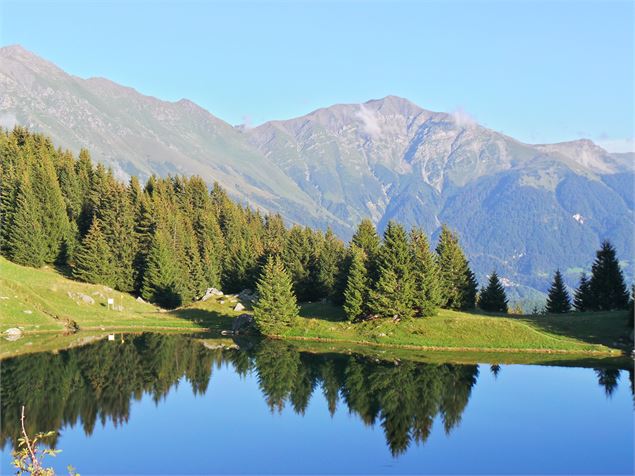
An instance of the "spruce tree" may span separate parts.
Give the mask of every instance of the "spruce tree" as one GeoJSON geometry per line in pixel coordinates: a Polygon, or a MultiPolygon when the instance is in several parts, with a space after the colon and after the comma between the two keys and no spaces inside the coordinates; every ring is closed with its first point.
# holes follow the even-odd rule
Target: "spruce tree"
{"type": "Polygon", "coordinates": [[[142,297],[147,300],[166,308],[175,308],[182,304],[182,295],[181,282],[183,278],[179,273],[180,270],[173,249],[170,245],[170,241],[166,233],[163,229],[157,229],[152,238],[151,245],[147,257],[146,265],[141,292],[142,297]]]}
{"type": "Polygon", "coordinates": [[[488,286],[481,291],[478,302],[479,307],[483,310],[489,312],[495,312],[508,313],[508,301],[505,290],[500,281],[496,272],[495,271],[489,276],[488,286]]]}
{"type": "Polygon", "coordinates": [[[377,269],[378,265],[377,261],[380,248],[381,242],[374,225],[370,219],[366,218],[359,223],[356,231],[351,240],[351,243],[361,249],[364,253],[366,257],[369,276],[373,281],[377,276],[377,269]]]}
{"type": "Polygon", "coordinates": [[[419,317],[435,315],[441,303],[442,295],[442,291],[440,287],[440,276],[438,264],[434,255],[430,249],[428,239],[423,230],[415,228],[411,231],[411,242],[413,257],[413,266],[415,278],[415,308],[419,317]]]}
{"type": "Polygon", "coordinates": [[[581,273],[580,279],[578,287],[575,291],[574,296],[573,305],[576,311],[581,312],[587,311],[591,308],[592,299],[590,287],[588,277],[587,279],[586,273],[581,273]]]}
{"type": "Polygon", "coordinates": [[[442,287],[442,307],[459,310],[474,308],[476,299],[477,284],[476,279],[469,267],[469,264],[459,244],[457,236],[444,225],[443,225],[438,244],[436,249],[442,287]]]}
{"type": "Polygon", "coordinates": [[[292,325],[298,316],[299,310],[290,275],[285,269],[280,258],[274,255],[268,258],[257,284],[258,298],[254,305],[254,317],[256,325],[260,332],[266,335],[279,334],[292,325]]]}
{"type": "Polygon", "coordinates": [[[562,275],[558,269],[554,275],[552,284],[549,290],[546,305],[546,312],[551,314],[562,313],[568,313],[571,309],[571,302],[569,294],[565,286],[562,275]]]}
{"type": "Polygon", "coordinates": [[[18,264],[36,267],[42,267],[46,261],[48,249],[46,237],[39,219],[39,206],[30,184],[30,179],[25,174],[19,186],[8,232],[6,245],[8,257],[18,264]]]}
{"type": "Polygon", "coordinates": [[[605,240],[602,244],[600,249],[596,253],[596,258],[592,266],[592,274],[589,285],[590,289],[591,301],[590,309],[599,311],[625,309],[627,309],[629,298],[622,271],[616,256],[616,251],[609,241],[605,240]]]}
{"type": "Polygon", "coordinates": [[[391,221],[386,228],[382,245],[379,252],[378,261],[378,276],[376,284],[370,294],[369,311],[381,317],[389,317],[405,319],[414,316],[415,294],[415,279],[413,267],[413,261],[408,237],[404,229],[401,225],[391,221]]]}
{"type": "Polygon", "coordinates": [[[348,276],[346,288],[344,292],[344,301],[343,308],[349,320],[354,321],[364,316],[367,311],[367,303],[369,290],[368,275],[366,267],[366,257],[364,251],[353,244],[351,247],[351,263],[348,276]]]}
{"type": "Polygon", "coordinates": [[[116,279],[115,267],[113,262],[114,258],[111,250],[102,231],[101,225],[98,219],[95,219],[91,225],[87,233],[82,240],[75,254],[75,263],[73,269],[73,276],[78,279],[86,282],[103,284],[109,286],[113,286],[116,279]]]}

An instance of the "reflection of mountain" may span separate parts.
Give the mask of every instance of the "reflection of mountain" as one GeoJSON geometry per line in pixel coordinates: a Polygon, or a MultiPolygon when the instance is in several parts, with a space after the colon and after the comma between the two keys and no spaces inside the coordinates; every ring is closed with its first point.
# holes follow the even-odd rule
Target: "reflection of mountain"
{"type": "MultiPolygon", "coordinates": [[[[304,414],[314,392],[320,388],[333,414],[341,401],[368,426],[381,425],[391,452],[396,455],[405,451],[412,442],[424,443],[430,434],[435,417],[440,417],[447,433],[458,425],[478,376],[478,365],[430,364],[408,361],[381,361],[357,355],[339,354],[314,354],[296,351],[290,344],[278,341],[263,341],[251,350],[209,350],[198,341],[185,336],[145,334],[128,338],[124,343],[101,341],[89,346],[52,353],[32,354],[3,361],[0,367],[0,388],[1,416],[0,445],[14,444],[19,435],[19,413],[22,403],[28,410],[28,432],[62,428],[80,422],[87,434],[91,435],[97,421],[111,421],[116,425],[128,422],[131,401],[148,392],[158,404],[183,376],[190,382],[193,392],[204,394],[209,386],[213,365],[230,364],[239,375],[255,372],[264,398],[272,410],[288,405],[300,414],[304,414]]],[[[599,382],[609,395],[618,385],[619,370],[600,368],[597,372],[599,382]]]]}

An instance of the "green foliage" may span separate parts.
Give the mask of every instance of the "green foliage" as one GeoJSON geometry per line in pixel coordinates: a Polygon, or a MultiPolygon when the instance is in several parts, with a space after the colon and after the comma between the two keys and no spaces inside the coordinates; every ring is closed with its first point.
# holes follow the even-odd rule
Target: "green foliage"
{"type": "Polygon", "coordinates": [[[411,232],[411,242],[413,257],[413,270],[415,278],[415,306],[417,315],[421,317],[435,315],[442,300],[442,290],[440,284],[440,270],[435,255],[431,252],[427,236],[421,229],[414,228],[411,232]]]}
{"type": "Polygon", "coordinates": [[[617,258],[615,249],[609,241],[604,241],[599,249],[596,253],[596,258],[592,266],[592,274],[589,285],[591,298],[590,309],[595,310],[612,310],[627,309],[629,298],[627,288],[624,281],[624,277],[617,258]]]}
{"type": "Polygon", "coordinates": [[[156,303],[167,308],[174,308],[180,306],[183,301],[183,287],[181,279],[184,278],[179,275],[179,266],[173,249],[170,244],[167,234],[164,230],[158,229],[153,236],[148,254],[146,267],[143,278],[143,282],[141,292],[143,298],[156,303]]]}
{"type": "Polygon", "coordinates": [[[344,301],[343,308],[349,320],[354,321],[365,315],[368,311],[366,304],[369,296],[369,289],[368,274],[366,262],[367,259],[364,251],[353,244],[351,247],[351,264],[349,270],[347,284],[344,293],[344,301]]]}
{"type": "Polygon", "coordinates": [[[495,312],[508,313],[508,301],[505,290],[500,281],[496,272],[495,271],[490,275],[487,287],[482,290],[479,297],[478,304],[481,309],[488,312],[495,312]]]}
{"type": "Polygon", "coordinates": [[[40,267],[46,262],[47,254],[47,240],[39,218],[39,207],[30,183],[30,179],[25,176],[17,189],[17,195],[8,230],[6,248],[7,255],[16,263],[29,266],[40,267]]]}
{"type": "Polygon", "coordinates": [[[280,258],[276,256],[271,256],[267,260],[257,285],[258,298],[254,306],[254,317],[256,325],[262,334],[279,334],[292,325],[298,314],[299,310],[293,288],[293,283],[280,258]]]}
{"type": "Polygon", "coordinates": [[[589,281],[585,273],[581,273],[580,279],[578,287],[575,291],[574,296],[573,305],[576,311],[581,312],[587,311],[591,309],[592,299],[589,281]]]}
{"type": "Polygon", "coordinates": [[[475,307],[476,301],[477,283],[474,275],[470,269],[469,264],[458,242],[457,236],[444,225],[442,229],[436,250],[438,257],[438,261],[443,292],[442,299],[442,307],[458,310],[471,309],[475,307]]]}
{"type": "Polygon", "coordinates": [[[549,290],[546,305],[546,312],[551,314],[566,313],[570,312],[571,308],[571,302],[569,294],[564,283],[562,275],[558,269],[554,275],[552,284],[549,290]]]}
{"type": "Polygon", "coordinates": [[[77,279],[88,282],[103,284],[109,286],[113,286],[116,279],[114,261],[114,257],[103,233],[99,219],[95,219],[89,229],[82,241],[75,255],[75,264],[73,268],[73,276],[77,279]]]}
{"type": "Polygon", "coordinates": [[[384,239],[379,252],[377,263],[378,278],[374,287],[370,292],[369,307],[370,313],[382,317],[388,317],[406,319],[414,315],[416,285],[413,267],[413,258],[407,234],[402,226],[390,221],[384,233],[384,239]]]}

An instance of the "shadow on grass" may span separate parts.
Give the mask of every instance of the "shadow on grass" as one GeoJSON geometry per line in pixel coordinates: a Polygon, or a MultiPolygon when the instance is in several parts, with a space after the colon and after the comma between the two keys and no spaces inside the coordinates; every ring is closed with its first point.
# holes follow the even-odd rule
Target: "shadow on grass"
{"type": "Polygon", "coordinates": [[[337,322],[346,321],[346,315],[342,308],[331,303],[318,302],[316,303],[300,303],[300,317],[318,319],[330,322],[337,322]]]}
{"type": "Polygon", "coordinates": [[[614,348],[619,348],[625,350],[629,349],[627,320],[628,316],[627,311],[616,311],[612,312],[573,313],[532,317],[524,315],[523,319],[533,324],[541,330],[557,335],[576,339],[591,344],[599,344],[614,348]]]}
{"type": "Polygon", "coordinates": [[[199,325],[203,326],[212,331],[230,330],[232,326],[233,317],[215,311],[199,309],[188,309],[186,308],[170,311],[173,316],[193,322],[199,325]]]}

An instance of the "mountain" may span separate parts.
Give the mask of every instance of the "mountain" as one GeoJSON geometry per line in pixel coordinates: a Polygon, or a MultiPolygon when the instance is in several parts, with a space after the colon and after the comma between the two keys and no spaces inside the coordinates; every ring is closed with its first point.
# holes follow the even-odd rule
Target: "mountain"
{"type": "MultiPolygon", "coordinates": [[[[311,199],[276,165],[246,143],[241,132],[185,98],[176,102],[162,101],[102,78],[82,79],[68,74],[53,64],[14,44],[0,49],[0,125],[7,127],[17,123],[50,135],[55,143],[76,151],[87,147],[94,159],[109,164],[120,177],[135,175],[145,178],[152,174],[198,174],[210,181],[218,181],[237,198],[256,207],[284,213],[289,219],[319,226],[329,222],[338,223],[337,218],[315,207],[311,199]]],[[[347,227],[341,224],[336,229],[342,231],[347,227]]]]}
{"type": "Polygon", "coordinates": [[[256,207],[282,213],[289,221],[323,227],[329,224],[342,238],[349,238],[360,218],[370,216],[382,229],[390,219],[422,227],[435,236],[442,222],[457,230],[481,280],[495,268],[512,293],[526,296],[531,288],[544,290],[555,268],[560,268],[574,284],[582,267],[588,267],[601,240],[608,237],[615,243],[629,275],[633,272],[635,154],[610,154],[587,139],[555,144],[529,145],[477,124],[466,115],[428,111],[403,98],[392,96],[359,104],[342,104],[324,108],[295,119],[268,122],[255,128],[233,127],[189,101],[165,102],[100,78],[82,79],[70,75],[19,46],[0,48],[0,120],[5,126],[16,122],[47,133],[59,144],[72,149],[89,148],[94,158],[110,165],[122,174],[199,174],[209,182],[219,181],[233,196],[256,207]]]}

